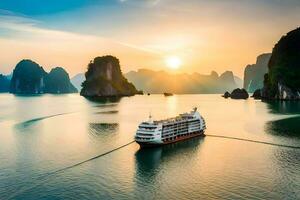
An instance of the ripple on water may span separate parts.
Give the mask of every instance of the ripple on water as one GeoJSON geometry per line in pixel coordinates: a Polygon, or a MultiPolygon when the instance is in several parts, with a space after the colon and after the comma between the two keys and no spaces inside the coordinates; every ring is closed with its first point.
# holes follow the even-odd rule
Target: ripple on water
{"type": "Polygon", "coordinates": [[[273,135],[287,137],[287,136],[292,137],[300,138],[300,118],[299,116],[297,117],[293,117],[279,120],[267,122],[265,126],[266,132],[267,132],[273,135]]]}
{"type": "Polygon", "coordinates": [[[110,111],[103,111],[95,112],[95,114],[115,114],[119,112],[116,110],[112,110],[110,111]]]}
{"type": "Polygon", "coordinates": [[[100,136],[107,135],[111,134],[116,133],[117,129],[119,128],[119,124],[117,123],[89,123],[89,133],[90,133],[95,136],[100,136]]]}

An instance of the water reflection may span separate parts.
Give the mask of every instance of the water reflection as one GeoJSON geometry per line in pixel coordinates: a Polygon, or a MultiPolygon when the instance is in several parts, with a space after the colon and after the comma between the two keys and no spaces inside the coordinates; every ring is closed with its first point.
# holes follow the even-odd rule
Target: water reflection
{"type": "Polygon", "coordinates": [[[285,114],[283,115],[295,115],[288,118],[272,121],[267,122],[264,127],[266,133],[267,133],[278,136],[291,137],[300,137],[300,132],[299,134],[300,126],[300,117],[296,117],[294,116],[300,114],[300,102],[298,101],[270,101],[268,102],[264,102],[266,103],[270,113],[271,113],[279,115],[285,114]]]}
{"type": "Polygon", "coordinates": [[[264,103],[267,103],[268,109],[269,109],[271,113],[278,114],[300,114],[300,102],[298,101],[269,101],[264,103]]]}
{"type": "Polygon", "coordinates": [[[107,103],[103,104],[98,104],[92,107],[98,107],[100,108],[105,107],[103,108],[110,107],[114,107],[118,105],[117,103],[107,103]]]}
{"type": "Polygon", "coordinates": [[[135,156],[136,164],[136,173],[138,177],[141,176],[146,179],[143,180],[149,180],[155,175],[160,163],[162,155],[162,147],[158,147],[156,148],[140,149],[136,152],[135,156]]]}
{"type": "Polygon", "coordinates": [[[161,170],[161,163],[172,161],[170,160],[176,161],[176,159],[171,159],[174,157],[180,157],[184,154],[193,157],[194,152],[198,151],[199,145],[203,142],[203,138],[193,138],[189,140],[167,145],[161,147],[149,148],[143,148],[138,150],[135,155],[136,169],[136,177],[142,180],[146,181],[150,183],[154,181],[157,173],[161,170]]]}
{"type": "Polygon", "coordinates": [[[97,136],[110,135],[112,133],[116,133],[119,127],[119,124],[117,123],[89,123],[89,133],[90,133],[95,136],[97,136]]]}
{"type": "Polygon", "coordinates": [[[271,134],[281,136],[300,137],[300,131],[299,133],[300,127],[300,117],[292,117],[290,118],[273,121],[267,122],[265,126],[265,128],[266,132],[271,134]]]}
{"type": "Polygon", "coordinates": [[[114,114],[118,113],[118,110],[111,110],[109,111],[102,111],[96,112],[93,114],[114,114]]]}
{"type": "Polygon", "coordinates": [[[13,94],[14,96],[19,98],[26,97],[24,98],[29,97],[40,97],[44,95],[45,94],[13,94]]]}
{"type": "Polygon", "coordinates": [[[116,103],[120,102],[120,101],[122,97],[84,97],[88,100],[93,102],[102,103],[116,103]]]}

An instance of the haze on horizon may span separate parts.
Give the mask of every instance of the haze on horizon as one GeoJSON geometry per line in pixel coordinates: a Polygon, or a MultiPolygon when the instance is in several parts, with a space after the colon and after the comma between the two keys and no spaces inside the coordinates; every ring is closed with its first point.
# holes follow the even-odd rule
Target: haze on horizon
{"type": "Polygon", "coordinates": [[[0,73],[10,73],[19,60],[26,58],[32,59],[40,64],[47,70],[55,66],[63,66],[72,77],[77,73],[84,72],[90,60],[97,56],[110,54],[120,58],[123,72],[141,68],[192,73],[196,72],[207,74],[214,70],[221,73],[229,69],[242,78],[245,65],[255,62],[257,56],[262,53],[271,52],[274,45],[282,35],[299,26],[300,16],[300,0],[213,0],[209,1],[201,0],[190,0],[186,1],[176,0],[50,0],[46,1],[34,0],[1,0],[0,5],[0,73]],[[166,61],[171,57],[178,58],[181,66],[177,69],[166,68],[166,61]]]}

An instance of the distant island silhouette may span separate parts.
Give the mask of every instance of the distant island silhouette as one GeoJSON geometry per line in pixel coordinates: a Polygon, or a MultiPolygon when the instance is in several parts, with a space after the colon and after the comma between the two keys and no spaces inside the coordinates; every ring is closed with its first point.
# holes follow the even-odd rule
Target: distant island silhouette
{"type": "Polygon", "coordinates": [[[263,82],[264,76],[268,71],[268,65],[271,55],[271,53],[265,53],[258,56],[255,64],[253,64],[247,65],[244,71],[244,82],[243,86],[247,91],[252,93],[253,92],[258,89],[263,87],[263,82]]]}
{"type": "Polygon", "coordinates": [[[51,93],[55,94],[68,93],[76,93],[77,89],[71,84],[69,76],[67,72],[61,67],[57,67],[51,70],[50,73],[45,72],[43,68],[35,62],[27,59],[28,60],[23,60],[18,63],[13,71],[12,78],[11,77],[9,92],[15,94],[36,94],[51,93]]]}
{"type": "Polygon", "coordinates": [[[2,74],[0,74],[0,93],[8,92],[9,90],[10,83],[10,79],[6,76],[2,74]]]}
{"type": "MultiPolygon", "coordinates": [[[[167,92],[178,94],[182,94],[183,93],[187,94],[208,93],[223,93],[224,90],[231,90],[237,87],[242,87],[242,80],[239,78],[233,75],[233,73],[229,71],[225,72],[219,76],[215,71],[212,71],[210,75],[203,75],[198,73],[190,74],[183,73],[175,74],[171,74],[164,71],[155,71],[147,69],[138,69],[140,70],[127,72],[124,75],[127,79],[135,85],[137,89],[144,91],[145,93],[160,94],[167,92]]],[[[70,81],[79,89],[81,88],[81,84],[85,79],[84,74],[76,74],[70,81]]]]}
{"type": "Polygon", "coordinates": [[[125,74],[128,80],[132,82],[139,89],[145,92],[150,93],[160,93],[168,92],[176,94],[186,94],[209,93],[223,93],[224,90],[231,90],[239,86],[238,85],[235,80],[236,78],[231,71],[227,71],[219,76],[215,71],[212,71],[210,75],[203,75],[198,73],[188,74],[184,73],[174,74],[168,73],[164,71],[155,71],[147,69],[140,69],[137,71],[132,71],[125,74]]]}

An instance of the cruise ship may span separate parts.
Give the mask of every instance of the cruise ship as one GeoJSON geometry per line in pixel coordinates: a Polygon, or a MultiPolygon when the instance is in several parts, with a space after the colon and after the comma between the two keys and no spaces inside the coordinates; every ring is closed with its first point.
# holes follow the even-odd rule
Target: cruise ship
{"type": "Polygon", "coordinates": [[[187,113],[180,114],[179,116],[172,118],[156,121],[153,120],[151,115],[149,116],[149,120],[141,123],[138,127],[135,137],[135,141],[142,147],[147,147],[158,146],[173,143],[191,138],[199,136],[203,136],[206,128],[205,120],[204,119],[197,110],[195,107],[191,112],[187,113]]]}

